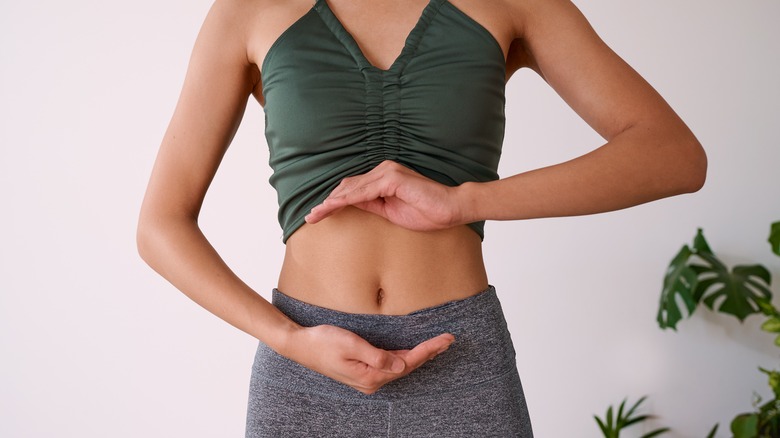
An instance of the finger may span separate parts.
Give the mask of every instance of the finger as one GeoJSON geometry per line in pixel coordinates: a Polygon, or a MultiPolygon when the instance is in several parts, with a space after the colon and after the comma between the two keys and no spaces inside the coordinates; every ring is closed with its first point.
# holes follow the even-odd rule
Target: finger
{"type": "MultiPolygon", "coordinates": [[[[320,204],[312,208],[309,213],[304,218],[307,223],[316,223],[338,212],[350,204],[350,203],[343,198],[337,198],[333,199],[327,199],[320,204]]],[[[374,212],[382,211],[382,205],[384,201],[380,199],[376,199],[368,202],[361,202],[354,204],[356,207],[368,210],[374,212]],[[378,205],[367,205],[372,203],[378,205]]]]}
{"type": "Polygon", "coordinates": [[[351,205],[362,202],[367,202],[376,199],[389,196],[393,196],[393,188],[389,179],[377,178],[378,179],[362,181],[359,185],[355,185],[336,194],[332,194],[327,197],[324,203],[342,203],[346,205],[351,205]]]}
{"type": "Polygon", "coordinates": [[[387,202],[386,198],[381,198],[370,201],[353,204],[356,207],[366,211],[380,216],[386,219],[389,219],[387,212],[387,202]]]}
{"type": "Polygon", "coordinates": [[[349,205],[367,205],[371,203],[378,204],[369,206],[370,211],[375,212],[381,211],[381,198],[385,196],[385,185],[380,181],[356,187],[347,192],[337,196],[332,194],[321,203],[313,208],[305,218],[308,223],[315,223],[343,208],[349,205]]]}
{"type": "Polygon", "coordinates": [[[329,205],[320,204],[311,209],[310,213],[304,217],[305,221],[311,224],[316,223],[337,212],[346,206],[338,206],[334,204],[327,204],[329,205]]]}
{"type": "Polygon", "coordinates": [[[329,195],[329,197],[337,197],[358,187],[375,182],[383,177],[383,173],[373,171],[360,175],[344,178],[334,190],[329,195]]]}
{"type": "Polygon", "coordinates": [[[387,373],[398,374],[403,372],[406,368],[406,362],[394,353],[374,347],[368,342],[361,339],[362,342],[357,342],[353,347],[353,358],[366,364],[372,368],[387,373]]]}
{"type": "MultiPolygon", "coordinates": [[[[316,223],[340,210],[348,205],[365,204],[383,197],[381,181],[382,173],[369,173],[353,177],[346,178],[327,196],[323,202],[311,209],[310,213],[304,218],[307,223],[316,223]]],[[[379,205],[366,210],[376,212],[379,205]]]]}
{"type": "Polygon", "coordinates": [[[402,357],[406,365],[406,371],[410,372],[440,354],[447,350],[454,340],[454,336],[448,333],[446,333],[425,341],[419,344],[409,351],[396,351],[395,353],[402,357]]]}

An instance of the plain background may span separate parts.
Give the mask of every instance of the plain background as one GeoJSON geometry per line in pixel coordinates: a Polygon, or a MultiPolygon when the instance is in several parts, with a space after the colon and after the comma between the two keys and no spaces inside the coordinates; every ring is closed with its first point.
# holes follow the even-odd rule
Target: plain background
{"type": "MultiPolygon", "coordinates": [[[[209,0],[112,2],[39,0],[0,3],[0,404],[0,437],[243,437],[248,382],[256,341],[200,308],[147,267],[136,253],[134,225],[157,148],[177,100],[193,41],[210,4],[209,0]]],[[[703,437],[715,422],[721,422],[721,438],[734,414],[751,409],[753,390],[768,396],[767,382],[756,366],[777,367],[779,355],[770,335],[759,332],[760,316],[744,323],[703,310],[680,324],[678,332],[660,331],[655,321],[662,277],[671,256],[703,226],[713,248],[729,263],[761,262],[780,279],[780,259],[772,255],[766,242],[770,222],[780,219],[778,120],[780,113],[780,2],[773,0],[726,1],[698,0],[603,0],[577,3],[606,42],[656,87],[696,133],[709,155],[708,181],[700,192],[615,212],[585,217],[487,223],[484,247],[490,278],[504,302],[537,437],[599,437],[592,413],[603,414],[608,404],[649,395],[644,409],[661,417],[649,426],[670,425],[676,437],[703,437]]],[[[200,222],[210,240],[241,277],[266,297],[275,283],[284,247],[276,217],[276,197],[267,180],[270,175],[261,108],[253,101],[207,197],[200,222]]],[[[507,84],[507,130],[500,172],[503,176],[572,158],[600,145],[602,141],[534,73],[519,72],[507,84]]]]}

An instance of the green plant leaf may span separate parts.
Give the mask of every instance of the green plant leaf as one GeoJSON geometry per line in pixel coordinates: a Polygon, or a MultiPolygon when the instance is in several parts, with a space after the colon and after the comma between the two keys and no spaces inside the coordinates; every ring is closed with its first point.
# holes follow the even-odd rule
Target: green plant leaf
{"type": "Polygon", "coordinates": [[[759,408],[758,417],[758,436],[771,438],[780,436],[780,400],[777,399],[777,393],[775,399],[769,401],[759,408]]]}
{"type": "Polygon", "coordinates": [[[698,283],[697,274],[692,268],[688,266],[688,262],[693,253],[691,249],[685,244],[670,263],[665,276],[663,286],[657,318],[659,325],[662,329],[670,328],[676,331],[676,325],[682,318],[682,313],[679,308],[676,300],[676,296],[680,296],[687,310],[689,317],[695,309],[697,302],[694,298],[693,293],[698,283]]]}
{"type": "Polygon", "coordinates": [[[714,254],[706,240],[703,234],[702,228],[698,228],[696,236],[694,237],[693,246],[693,251],[698,254],[705,254],[714,255],[714,254]]]}
{"type": "Polygon", "coordinates": [[[780,318],[774,316],[765,321],[761,326],[762,330],[772,333],[780,333],[780,318]]]}
{"type": "Polygon", "coordinates": [[[627,398],[625,398],[621,403],[619,406],[616,418],[616,430],[620,430],[621,429],[625,426],[623,416],[623,412],[627,398]]]}
{"type": "Polygon", "coordinates": [[[720,424],[715,424],[713,428],[708,434],[706,438],[715,438],[715,433],[716,435],[719,425],[720,424]]]}
{"type": "Polygon", "coordinates": [[[642,404],[647,397],[648,396],[641,396],[637,401],[629,410],[626,414],[625,416],[627,419],[631,417],[636,409],[642,404]]]}
{"type": "Polygon", "coordinates": [[[759,302],[770,301],[772,296],[769,286],[771,282],[771,274],[766,268],[760,265],[745,265],[735,266],[730,273],[726,266],[711,254],[696,254],[709,264],[707,266],[699,265],[691,267],[698,273],[698,283],[694,292],[694,296],[701,297],[703,301],[710,309],[733,315],[742,321],[751,314],[762,312],[759,302]],[[720,304],[715,309],[716,301],[720,304]]]}
{"type": "Polygon", "coordinates": [[[775,317],[780,318],[780,313],[774,306],[770,301],[765,300],[761,300],[757,302],[760,309],[763,314],[769,317],[775,317]]]}
{"type": "Polygon", "coordinates": [[[602,420],[598,417],[599,416],[594,415],[594,418],[598,424],[602,432],[606,438],[609,438],[610,435],[609,430],[602,420]]]}
{"type": "Polygon", "coordinates": [[[776,399],[780,397],[780,372],[772,370],[768,370],[761,367],[759,367],[759,370],[768,376],[768,383],[774,394],[776,399]]]}
{"type": "Polygon", "coordinates": [[[768,239],[771,245],[772,250],[776,255],[780,256],[780,221],[771,224],[770,235],[768,239]]]}
{"type": "MultiPolygon", "coordinates": [[[[602,432],[606,438],[618,438],[622,429],[626,428],[630,426],[654,417],[650,415],[640,415],[633,417],[634,413],[648,396],[643,396],[626,410],[626,405],[628,398],[623,399],[618,407],[616,416],[614,416],[614,411],[613,406],[609,406],[606,413],[604,422],[598,417],[593,415],[602,432]]],[[[663,428],[652,431],[641,438],[651,438],[668,431],[668,428],[663,428]]]]}
{"type": "Polygon", "coordinates": [[[734,434],[734,438],[757,438],[758,430],[758,414],[740,414],[731,422],[731,432],[734,434]]]}
{"type": "Polygon", "coordinates": [[[639,438],[651,438],[667,432],[671,429],[667,427],[664,428],[658,429],[643,435],[639,438]]]}
{"type": "Polygon", "coordinates": [[[652,418],[652,416],[648,415],[642,415],[637,417],[631,418],[626,418],[626,420],[624,426],[627,427],[636,423],[642,422],[648,419],[652,418]]]}

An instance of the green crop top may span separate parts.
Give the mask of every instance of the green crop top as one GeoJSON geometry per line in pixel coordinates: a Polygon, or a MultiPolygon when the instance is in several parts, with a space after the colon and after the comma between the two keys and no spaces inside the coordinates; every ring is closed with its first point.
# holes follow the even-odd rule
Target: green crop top
{"type": "MultiPolygon", "coordinates": [[[[343,178],[365,173],[384,160],[393,160],[445,185],[454,186],[467,181],[483,182],[498,179],[497,170],[504,136],[505,120],[505,60],[499,44],[485,28],[446,0],[431,0],[408,35],[401,53],[386,71],[370,64],[355,41],[334,14],[325,0],[317,0],[312,8],[283,32],[270,48],[261,66],[266,138],[270,153],[269,162],[273,172],[269,180],[277,192],[279,205],[278,218],[283,231],[283,242],[304,223],[304,216],[336,187],[343,178]]],[[[468,225],[484,239],[483,221],[468,225]]]]}

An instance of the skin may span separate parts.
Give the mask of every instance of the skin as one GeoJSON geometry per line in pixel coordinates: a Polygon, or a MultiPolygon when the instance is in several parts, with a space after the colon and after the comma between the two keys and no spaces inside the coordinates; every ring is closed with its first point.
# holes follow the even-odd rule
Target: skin
{"type": "MultiPolygon", "coordinates": [[[[310,303],[347,312],[401,314],[475,294],[488,286],[478,235],[464,224],[479,220],[509,220],[589,214],[625,208],[664,197],[697,191],[705,182],[706,154],[693,134],[657,92],[601,40],[575,6],[567,0],[453,0],[449,2],[484,26],[500,44],[507,64],[507,81],[518,68],[532,68],[606,141],[603,146],[570,161],[486,183],[466,183],[453,188],[441,185],[389,160],[363,175],[346,178],[288,240],[278,288],[287,294],[310,303]]],[[[301,327],[290,320],[233,273],[198,228],[198,216],[206,191],[237,129],[250,95],[263,105],[260,64],[280,34],[311,8],[314,0],[217,0],[208,14],[196,42],[179,102],[160,146],[140,214],[137,235],[139,253],[150,266],[202,307],[296,362],[370,395],[391,380],[400,378],[447,349],[455,338],[446,332],[404,352],[377,349],[354,334],[333,326],[301,327]]],[[[393,63],[427,0],[327,1],[358,43],[368,60],[381,69],[393,63]]]]}

